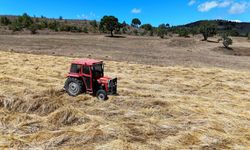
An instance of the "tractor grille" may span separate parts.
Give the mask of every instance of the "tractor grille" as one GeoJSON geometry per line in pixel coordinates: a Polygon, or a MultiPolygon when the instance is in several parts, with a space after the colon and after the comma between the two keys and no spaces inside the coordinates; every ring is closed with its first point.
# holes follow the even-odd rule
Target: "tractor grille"
{"type": "Polygon", "coordinates": [[[117,78],[114,79],[109,81],[109,94],[117,94],[117,78]]]}

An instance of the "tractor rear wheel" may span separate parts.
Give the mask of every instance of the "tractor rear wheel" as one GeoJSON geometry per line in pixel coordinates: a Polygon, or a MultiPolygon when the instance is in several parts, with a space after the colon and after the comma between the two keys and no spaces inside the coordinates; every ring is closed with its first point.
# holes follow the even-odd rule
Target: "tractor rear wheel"
{"type": "Polygon", "coordinates": [[[71,78],[71,77],[67,79],[65,83],[65,89],[70,96],[77,96],[82,93],[83,93],[83,88],[84,90],[83,86],[83,82],[80,80],[76,78],[71,78]]]}
{"type": "Polygon", "coordinates": [[[101,89],[102,90],[98,90],[96,95],[99,100],[103,101],[107,100],[107,95],[106,91],[105,91],[101,89]]]}

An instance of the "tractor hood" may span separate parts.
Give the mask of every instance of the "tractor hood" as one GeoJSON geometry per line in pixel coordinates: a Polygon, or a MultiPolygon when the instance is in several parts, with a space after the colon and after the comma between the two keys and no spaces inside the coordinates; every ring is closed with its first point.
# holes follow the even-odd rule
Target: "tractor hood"
{"type": "Polygon", "coordinates": [[[110,80],[113,78],[106,77],[102,77],[97,80],[99,82],[97,83],[103,84],[107,84],[109,81],[110,80]]]}
{"type": "Polygon", "coordinates": [[[97,80],[99,84],[100,84],[104,87],[108,94],[116,94],[117,92],[117,78],[111,79],[113,78],[107,77],[102,77],[97,80]]]}

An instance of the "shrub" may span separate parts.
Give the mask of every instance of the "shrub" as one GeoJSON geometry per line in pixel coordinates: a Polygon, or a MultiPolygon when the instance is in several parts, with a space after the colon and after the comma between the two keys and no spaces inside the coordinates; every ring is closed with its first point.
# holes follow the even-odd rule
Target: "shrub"
{"type": "Polygon", "coordinates": [[[22,26],[24,28],[28,28],[34,23],[31,17],[26,13],[22,14],[24,15],[18,17],[17,20],[22,26]]]}
{"type": "Polygon", "coordinates": [[[36,24],[32,24],[29,28],[29,29],[31,33],[32,34],[36,34],[38,29],[38,26],[36,24]]]}
{"type": "Polygon", "coordinates": [[[150,32],[150,36],[153,31],[153,26],[150,24],[145,24],[140,27],[141,28],[145,30],[150,32]]]}
{"type": "Polygon", "coordinates": [[[187,28],[183,28],[179,30],[178,33],[180,37],[189,37],[189,30],[187,28]]]}
{"type": "Polygon", "coordinates": [[[232,39],[227,36],[228,35],[223,35],[222,40],[223,38],[223,43],[224,47],[228,49],[230,45],[234,44],[233,43],[232,39]]]}
{"type": "Polygon", "coordinates": [[[144,36],[149,32],[145,31],[141,31],[143,32],[140,32],[140,36],[144,36]]]}
{"type": "Polygon", "coordinates": [[[90,24],[95,30],[98,26],[97,21],[95,20],[91,21],[90,20],[90,24]]]}
{"type": "Polygon", "coordinates": [[[138,36],[136,35],[138,35],[138,30],[136,29],[133,30],[134,35],[138,36]]]}
{"type": "Polygon", "coordinates": [[[248,40],[250,40],[250,31],[248,34],[248,40]]]}
{"type": "Polygon", "coordinates": [[[71,26],[67,25],[64,25],[60,26],[60,31],[66,31],[67,32],[71,31],[71,26]]]}
{"type": "Polygon", "coordinates": [[[227,31],[228,35],[233,36],[239,36],[240,35],[238,31],[234,29],[232,30],[227,31]]]}
{"type": "Polygon", "coordinates": [[[152,29],[149,34],[150,36],[154,36],[154,31],[152,29]]]}
{"type": "Polygon", "coordinates": [[[59,23],[55,20],[53,21],[48,23],[48,28],[55,31],[58,31],[59,25],[59,23]]]}
{"type": "Polygon", "coordinates": [[[20,23],[16,20],[14,21],[13,21],[10,27],[8,28],[14,32],[16,31],[20,31],[23,30],[23,27],[21,23],[20,23]]]}
{"type": "Polygon", "coordinates": [[[80,28],[76,26],[71,26],[71,27],[70,31],[73,32],[82,32],[81,28],[80,28]]]}
{"type": "Polygon", "coordinates": [[[84,27],[82,31],[85,33],[88,33],[88,28],[86,27],[84,27]]]}
{"type": "Polygon", "coordinates": [[[162,25],[159,25],[157,31],[157,35],[161,38],[165,38],[163,37],[168,34],[167,33],[168,26],[164,24],[160,24],[162,25]]]}
{"type": "Polygon", "coordinates": [[[48,27],[48,21],[46,19],[42,19],[42,20],[39,24],[41,29],[49,28],[48,27]]]}
{"type": "Polygon", "coordinates": [[[127,33],[128,29],[125,27],[122,28],[122,33],[125,34],[127,33]]]}
{"type": "Polygon", "coordinates": [[[5,17],[1,17],[0,21],[1,25],[5,25],[6,26],[10,24],[11,24],[11,22],[8,18],[4,16],[5,17]]]}
{"type": "Polygon", "coordinates": [[[199,33],[199,29],[196,27],[194,27],[190,29],[190,33],[194,36],[198,34],[199,33]]]}

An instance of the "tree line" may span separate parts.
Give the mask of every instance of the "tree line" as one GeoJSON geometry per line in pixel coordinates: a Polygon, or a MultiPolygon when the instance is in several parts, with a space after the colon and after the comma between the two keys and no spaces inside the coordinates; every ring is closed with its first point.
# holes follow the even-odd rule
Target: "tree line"
{"type": "MultiPolygon", "coordinates": [[[[181,37],[186,37],[193,36],[199,34],[203,35],[203,40],[207,41],[209,37],[211,37],[217,34],[221,35],[222,39],[227,39],[223,41],[228,41],[227,36],[238,35],[231,30],[223,31],[218,31],[218,26],[215,22],[209,21],[204,21],[197,25],[192,27],[180,26],[171,26],[167,23],[163,23],[156,27],[155,27],[150,24],[142,24],[141,19],[137,18],[132,19],[130,24],[127,24],[125,21],[121,23],[117,17],[113,16],[105,16],[98,22],[95,20],[91,21],[87,21],[83,26],[83,24],[75,23],[69,20],[64,20],[62,16],[57,19],[49,19],[43,16],[39,17],[32,17],[25,13],[24,14],[13,19],[7,18],[9,17],[4,16],[0,18],[0,22],[1,26],[7,26],[9,30],[12,30],[13,32],[25,30],[29,30],[32,34],[36,34],[38,30],[42,30],[47,29],[57,32],[62,32],[60,31],[68,32],[87,33],[91,32],[98,33],[109,33],[112,38],[116,34],[125,34],[143,36],[157,36],[163,39],[167,36],[172,36],[174,33],[181,37]]],[[[246,36],[250,39],[250,33],[246,36]]]]}

